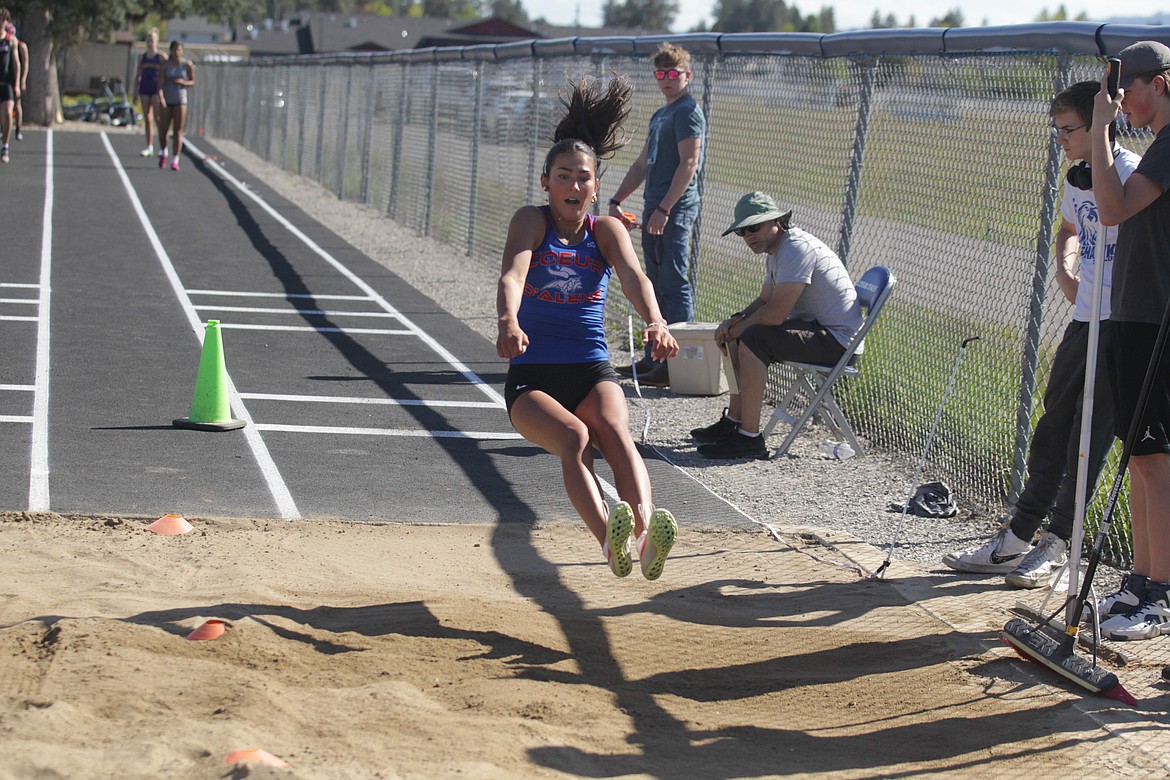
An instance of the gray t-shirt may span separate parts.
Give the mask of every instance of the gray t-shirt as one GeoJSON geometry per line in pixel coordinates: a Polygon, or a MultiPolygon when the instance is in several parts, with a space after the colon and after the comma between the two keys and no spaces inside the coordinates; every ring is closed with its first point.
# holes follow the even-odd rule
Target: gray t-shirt
{"type": "MultiPolygon", "coordinates": [[[[647,211],[654,209],[667,193],[680,162],[678,143],[688,138],[704,138],[706,128],[704,115],[691,94],[686,94],[657,110],[650,120],[647,147],[647,165],[645,179],[644,203],[647,211]]],[[[697,175],[695,175],[678,201],[672,205],[672,210],[684,208],[698,202],[697,175]]]]}
{"type": "Polygon", "coordinates": [[[823,327],[843,346],[847,346],[862,325],[861,309],[856,296],[856,291],[843,264],[836,254],[815,236],[798,228],[791,228],[782,238],[776,250],[767,256],[765,282],[770,285],[797,282],[807,285],[794,306],[789,318],[817,323],[823,327]]]}
{"type": "Polygon", "coordinates": [[[1112,301],[1112,321],[1159,324],[1170,300],[1170,124],[1161,130],[1143,156],[1135,171],[1161,186],[1164,192],[1143,210],[1132,216],[1120,224],[1113,272],[1112,301]]]}

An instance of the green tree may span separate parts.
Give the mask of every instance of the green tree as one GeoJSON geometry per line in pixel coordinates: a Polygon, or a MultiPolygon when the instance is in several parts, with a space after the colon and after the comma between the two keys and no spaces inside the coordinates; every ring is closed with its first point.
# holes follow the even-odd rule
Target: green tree
{"type": "Polygon", "coordinates": [[[964,18],[960,8],[953,8],[943,16],[932,20],[929,25],[931,27],[945,27],[950,28],[963,26],[964,18]]]}
{"type": "Polygon", "coordinates": [[[627,0],[622,4],[618,4],[617,0],[606,0],[603,10],[603,25],[666,31],[670,29],[679,10],[678,0],[627,0]]]}
{"type": "Polygon", "coordinates": [[[819,14],[804,16],[796,6],[789,6],[782,0],[718,0],[712,12],[715,19],[712,30],[723,32],[770,32],[775,31],[820,32],[826,33],[835,31],[834,10],[830,7],[822,7],[819,14]]]}
{"type": "Polygon", "coordinates": [[[491,16],[510,22],[514,24],[523,25],[528,23],[528,16],[521,0],[492,0],[489,7],[491,16]]]}

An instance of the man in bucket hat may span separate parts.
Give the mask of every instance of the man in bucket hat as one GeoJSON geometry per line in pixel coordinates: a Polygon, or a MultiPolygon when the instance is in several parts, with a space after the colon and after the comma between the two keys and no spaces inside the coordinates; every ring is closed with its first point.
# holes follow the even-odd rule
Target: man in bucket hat
{"type": "Polygon", "coordinates": [[[697,451],[709,459],[745,458],[767,459],[768,453],[759,427],[769,364],[784,360],[825,364],[836,364],[863,322],[853,283],[837,255],[813,235],[792,226],[792,210],[782,211],[771,197],[761,192],[745,194],[735,206],[733,223],[722,235],[737,234],[754,254],[767,254],[765,276],[760,294],[744,309],[720,323],[714,339],[731,361],[738,387],[719,422],[690,431],[693,438],[702,444],[697,451]]]}

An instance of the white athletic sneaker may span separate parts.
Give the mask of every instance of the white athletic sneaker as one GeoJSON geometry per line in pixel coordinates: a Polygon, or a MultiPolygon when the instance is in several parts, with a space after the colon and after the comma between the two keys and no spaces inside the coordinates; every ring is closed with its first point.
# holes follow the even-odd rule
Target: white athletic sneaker
{"type": "Polygon", "coordinates": [[[1021,561],[1030,548],[1030,544],[1026,541],[1019,539],[1006,524],[992,539],[980,546],[963,551],[948,553],[943,557],[943,563],[949,567],[958,571],[980,573],[1006,573],[1012,571],[1021,561]]]}
{"type": "Polygon", "coordinates": [[[1116,615],[1101,623],[1101,634],[1110,639],[1120,641],[1146,640],[1170,633],[1170,595],[1166,592],[1169,586],[1164,583],[1149,582],[1146,599],[1135,611],[1122,615],[1116,615]]]}
{"type": "Polygon", "coordinates": [[[1096,606],[1099,619],[1103,620],[1115,615],[1122,615],[1134,611],[1146,600],[1149,581],[1146,576],[1130,573],[1123,578],[1118,590],[1104,597],[1098,601],[1096,606]]]}
{"type": "Polygon", "coordinates": [[[633,564],[630,552],[630,538],[632,533],[634,520],[633,510],[627,502],[620,501],[611,509],[607,525],[606,540],[603,548],[607,561],[616,577],[626,577],[631,573],[633,564]]]}
{"type": "Polygon", "coordinates": [[[1050,532],[1045,531],[1036,545],[1023,559],[1018,566],[1006,575],[1005,580],[1008,585],[1018,588],[1041,588],[1050,586],[1067,562],[1069,543],[1050,532]]]}
{"type": "Polygon", "coordinates": [[[140,154],[143,157],[154,157],[154,148],[151,146],[143,149],[140,154]]]}

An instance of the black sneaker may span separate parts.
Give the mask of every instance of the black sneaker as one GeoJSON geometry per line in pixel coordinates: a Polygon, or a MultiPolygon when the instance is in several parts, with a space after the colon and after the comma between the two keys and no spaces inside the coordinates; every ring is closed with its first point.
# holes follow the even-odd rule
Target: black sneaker
{"type": "Polygon", "coordinates": [[[665,388],[670,386],[669,371],[667,365],[664,363],[650,369],[645,374],[638,372],[637,380],[641,386],[648,387],[660,387],[665,388]]]}
{"type": "MultiPolygon", "coordinates": [[[[629,364],[621,364],[614,367],[615,372],[624,377],[632,377],[633,373],[633,367],[629,364]]],[[[638,361],[636,366],[639,377],[648,372],[653,368],[653,364],[649,363],[643,358],[638,361]]]]}
{"type": "Polygon", "coordinates": [[[709,459],[736,459],[741,458],[768,459],[769,455],[763,434],[753,437],[739,432],[738,428],[730,434],[717,442],[700,445],[697,449],[698,453],[709,459]]]}
{"type": "Polygon", "coordinates": [[[728,408],[725,407],[719,420],[711,425],[690,430],[690,434],[693,439],[701,443],[714,443],[726,437],[737,430],[738,424],[727,416],[728,408]]]}

